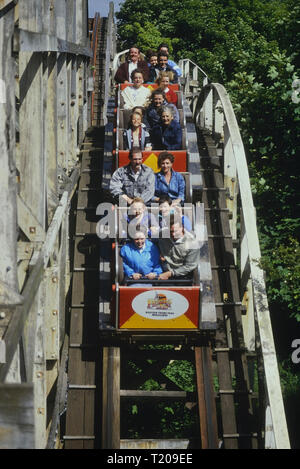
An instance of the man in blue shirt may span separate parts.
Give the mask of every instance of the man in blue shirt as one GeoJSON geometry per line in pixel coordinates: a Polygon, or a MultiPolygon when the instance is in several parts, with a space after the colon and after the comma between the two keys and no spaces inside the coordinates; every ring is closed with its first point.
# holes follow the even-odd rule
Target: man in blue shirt
{"type": "Polygon", "coordinates": [[[137,228],[134,239],[122,247],[120,252],[123,262],[123,268],[125,276],[132,279],[137,280],[143,277],[150,279],[156,278],[163,272],[160,261],[160,253],[158,247],[150,240],[146,239],[147,233],[145,227],[137,228]]]}
{"type": "MultiPolygon", "coordinates": [[[[168,65],[173,69],[174,69],[178,76],[178,77],[182,76],[182,72],[179,66],[173,61],[168,58],[168,65]]],[[[169,49],[168,44],[164,43],[161,43],[158,48],[158,53],[161,52],[166,53],[168,57],[169,55],[169,49]]]]}
{"type": "Polygon", "coordinates": [[[169,65],[168,64],[168,56],[165,52],[160,52],[158,55],[158,65],[156,66],[151,66],[149,70],[149,82],[155,82],[161,71],[169,71],[173,73],[173,80],[169,81],[173,84],[177,84],[178,82],[178,75],[176,70],[169,65]]]}

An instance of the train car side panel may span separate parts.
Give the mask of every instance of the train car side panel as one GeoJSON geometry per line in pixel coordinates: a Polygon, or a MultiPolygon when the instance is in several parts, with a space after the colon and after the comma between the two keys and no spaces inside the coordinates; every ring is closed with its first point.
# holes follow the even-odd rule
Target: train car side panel
{"type": "MultiPolygon", "coordinates": [[[[181,172],[187,172],[187,152],[184,150],[177,150],[175,151],[169,151],[175,158],[173,166],[174,171],[181,172]]],[[[144,164],[152,168],[155,173],[159,171],[157,164],[157,157],[163,150],[159,151],[142,151],[143,159],[143,164],[144,164]]],[[[128,154],[129,156],[129,150],[119,150],[118,155],[118,167],[124,166],[129,163],[128,154]]]]}
{"type": "Polygon", "coordinates": [[[200,291],[199,287],[171,287],[167,288],[161,287],[151,287],[147,288],[139,287],[130,287],[120,286],[119,291],[119,329],[199,329],[199,311],[200,291]]]}

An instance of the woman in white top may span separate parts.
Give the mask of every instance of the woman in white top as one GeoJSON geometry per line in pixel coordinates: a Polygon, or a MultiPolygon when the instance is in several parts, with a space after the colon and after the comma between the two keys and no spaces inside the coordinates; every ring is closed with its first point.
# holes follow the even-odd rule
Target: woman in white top
{"type": "Polygon", "coordinates": [[[131,109],[136,106],[140,106],[144,107],[148,105],[151,94],[151,92],[149,88],[143,86],[144,80],[143,73],[137,69],[132,72],[131,77],[133,82],[133,86],[128,86],[120,93],[124,101],[124,109],[131,109]]]}

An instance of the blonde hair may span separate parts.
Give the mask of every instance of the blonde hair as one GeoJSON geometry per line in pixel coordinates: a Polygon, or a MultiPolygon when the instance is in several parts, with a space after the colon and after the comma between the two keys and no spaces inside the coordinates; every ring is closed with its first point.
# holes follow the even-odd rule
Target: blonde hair
{"type": "Polygon", "coordinates": [[[160,84],[162,80],[164,77],[168,77],[170,82],[173,80],[174,76],[173,72],[169,71],[161,71],[155,82],[160,86],[160,84]]]}
{"type": "Polygon", "coordinates": [[[133,205],[135,203],[143,203],[141,204],[145,205],[145,203],[143,199],[139,197],[135,197],[132,201],[131,205],[133,205]]]}
{"type": "Polygon", "coordinates": [[[140,117],[141,119],[141,123],[143,119],[143,115],[140,112],[136,111],[132,112],[130,115],[129,122],[132,123],[132,120],[135,115],[140,117]]]}

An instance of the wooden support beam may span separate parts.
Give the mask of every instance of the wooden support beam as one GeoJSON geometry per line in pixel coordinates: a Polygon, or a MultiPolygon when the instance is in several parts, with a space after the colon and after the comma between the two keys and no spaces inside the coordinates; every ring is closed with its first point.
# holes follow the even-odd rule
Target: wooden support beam
{"type": "Polygon", "coordinates": [[[210,329],[216,327],[216,315],[215,302],[213,288],[211,264],[209,256],[208,237],[207,228],[205,218],[204,204],[196,203],[196,222],[195,226],[197,239],[199,240],[200,246],[200,258],[199,275],[201,284],[200,301],[200,329],[210,329]]]}
{"type": "Polygon", "coordinates": [[[76,57],[72,55],[70,62],[70,85],[71,85],[69,98],[70,114],[69,137],[69,148],[68,163],[68,167],[73,168],[78,158],[77,151],[77,137],[78,115],[78,62],[76,57]]]}
{"type": "MultiPolygon", "coordinates": [[[[162,449],[166,451],[166,452],[171,451],[170,452],[175,450],[182,449],[189,450],[190,439],[129,439],[122,439],[120,447],[123,450],[153,450],[162,449]]],[[[188,454],[186,461],[188,461],[188,454]]],[[[158,461],[158,457],[157,459],[156,463],[158,461]]],[[[192,458],[192,455],[189,457],[192,458]]]]}
{"type": "Polygon", "coordinates": [[[211,362],[211,351],[209,347],[195,347],[195,361],[197,382],[198,398],[198,405],[200,426],[201,442],[201,449],[218,449],[218,435],[216,415],[215,396],[213,385],[213,380],[211,362]]]}
{"type": "MultiPolygon", "coordinates": [[[[15,74],[15,62],[12,55],[12,41],[14,30],[14,12],[12,8],[16,3],[1,2],[0,29],[0,52],[0,165],[1,169],[0,176],[0,243],[1,247],[0,266],[0,303],[8,306],[19,304],[19,296],[17,262],[17,208],[16,204],[17,192],[16,165],[16,125],[15,90],[13,78],[15,74]]],[[[13,357],[13,369],[9,376],[9,380],[16,382],[20,381],[20,368],[18,343],[16,345],[13,357]]],[[[1,352],[0,363],[7,360],[7,353],[5,343],[1,341],[1,352]]],[[[0,340],[6,329],[2,318],[0,330],[0,340]]],[[[15,310],[14,306],[4,313],[7,317],[15,310]]]]}
{"type": "Polygon", "coordinates": [[[1,250],[0,263],[0,280],[6,284],[14,291],[18,293],[17,268],[17,242],[16,219],[17,215],[16,206],[17,189],[16,178],[15,149],[15,93],[14,86],[11,86],[12,79],[15,75],[15,70],[14,61],[12,56],[11,43],[14,30],[14,11],[10,10],[0,21],[0,51],[6,51],[0,55],[0,133],[0,165],[1,169],[0,174],[0,239],[1,250]]]}
{"type": "Polygon", "coordinates": [[[58,267],[54,266],[47,269],[46,277],[47,287],[45,303],[45,318],[46,340],[45,348],[46,352],[46,360],[59,360],[59,349],[60,339],[59,334],[60,330],[59,325],[59,286],[58,267]]]}
{"type": "Polygon", "coordinates": [[[33,384],[0,384],[0,449],[34,449],[35,447],[34,409],[34,399],[33,384]]]}
{"type": "Polygon", "coordinates": [[[34,215],[31,210],[26,204],[23,200],[19,195],[17,198],[18,218],[18,224],[21,229],[28,239],[32,242],[43,242],[45,239],[45,231],[44,229],[34,215]]]}
{"type": "Polygon", "coordinates": [[[9,10],[15,7],[18,2],[18,0],[0,0],[0,10],[1,16],[7,14],[9,10]]]}
{"type": "Polygon", "coordinates": [[[45,198],[45,158],[44,135],[43,127],[45,121],[43,83],[43,62],[41,54],[21,53],[19,57],[20,75],[20,152],[21,155],[19,171],[21,176],[20,181],[20,196],[24,202],[34,215],[40,225],[45,229],[45,225],[46,221],[45,212],[46,203],[45,198]],[[33,116],[35,124],[34,126],[28,116],[33,116]]]}
{"type": "Polygon", "coordinates": [[[58,202],[58,157],[57,153],[58,145],[57,135],[58,131],[57,112],[57,53],[49,53],[47,56],[47,68],[45,73],[47,100],[45,135],[46,169],[46,179],[47,183],[46,187],[47,209],[47,220],[50,224],[58,202]]]}
{"type": "MultiPolygon", "coordinates": [[[[237,203],[238,187],[237,172],[234,152],[233,149],[233,144],[230,133],[229,128],[229,123],[226,122],[224,128],[224,186],[228,191],[228,195],[226,199],[226,204],[228,208],[232,215],[230,221],[229,219],[230,231],[233,239],[236,239],[237,235],[237,203]]],[[[237,256],[236,249],[234,249],[235,263],[237,260],[237,256]]]]}
{"type": "MultiPolygon", "coordinates": [[[[30,311],[36,294],[40,286],[45,268],[53,251],[55,243],[69,199],[68,200],[68,195],[73,193],[73,187],[69,187],[69,192],[64,194],[55,215],[49,228],[45,242],[45,246],[40,253],[33,267],[30,275],[22,292],[24,299],[21,305],[16,307],[17,309],[14,313],[3,338],[6,348],[6,363],[0,366],[0,381],[5,379],[15,351],[22,335],[28,315],[30,311]]],[[[74,186],[77,182],[77,179],[74,180],[74,186]]]]}
{"type": "Polygon", "coordinates": [[[120,448],[120,348],[106,347],[103,350],[103,402],[102,433],[102,449],[116,449],[120,448]]]}
{"type": "MultiPolygon", "coordinates": [[[[74,171],[79,123],[82,129],[86,126],[83,113],[84,101],[85,66],[92,55],[87,38],[87,0],[24,0],[14,1],[0,0],[0,213],[0,240],[3,251],[0,262],[0,380],[19,379],[20,371],[19,351],[23,345],[24,367],[24,379],[34,383],[34,393],[32,426],[35,430],[31,444],[24,443],[24,447],[45,448],[49,420],[47,414],[47,398],[56,381],[62,332],[64,335],[66,294],[69,287],[69,268],[68,237],[69,233],[68,206],[77,184],[78,172],[74,171]],[[58,181],[59,164],[68,178],[67,188],[58,181]],[[15,134],[19,135],[18,150],[18,188],[15,158],[16,147],[15,134]],[[17,245],[17,227],[19,223],[21,240],[17,245]],[[17,114],[15,107],[16,98],[20,107],[17,114]],[[72,91],[76,105],[72,107],[72,91]],[[23,294],[19,295],[18,282],[23,294]],[[20,69],[15,73],[15,63],[20,69]],[[23,235],[30,241],[26,244],[23,235]],[[12,9],[18,2],[18,8],[12,9]]],[[[1,413],[1,393],[0,389],[0,439],[2,442],[1,413]]],[[[23,447],[19,442],[19,437],[15,437],[16,445],[23,447]]],[[[22,398],[25,404],[25,394],[22,398]]]]}
{"type": "Polygon", "coordinates": [[[67,54],[59,54],[57,62],[57,135],[57,139],[58,145],[57,150],[58,160],[58,164],[62,169],[67,170],[68,166],[68,153],[69,137],[68,133],[69,125],[69,118],[70,108],[67,103],[67,99],[69,94],[69,85],[67,67],[67,54]]]}
{"type": "Polygon", "coordinates": [[[75,43],[67,41],[51,35],[43,33],[39,33],[28,31],[23,29],[19,29],[15,38],[14,43],[14,52],[50,52],[67,53],[80,56],[92,57],[92,50],[88,47],[83,47],[75,43]]]}
{"type": "Polygon", "coordinates": [[[246,307],[246,314],[242,316],[242,320],[245,342],[246,346],[249,351],[255,351],[256,345],[256,338],[254,308],[253,294],[252,281],[250,274],[250,267],[248,247],[247,238],[245,231],[245,227],[243,213],[241,209],[240,220],[240,258],[241,286],[241,290],[243,293],[243,303],[246,307]]]}
{"type": "Polygon", "coordinates": [[[68,337],[66,334],[62,350],[61,361],[58,378],[58,381],[56,389],[56,394],[49,433],[47,447],[46,449],[53,449],[56,447],[57,433],[59,425],[60,415],[65,405],[67,388],[67,374],[66,369],[68,357],[68,350],[69,342],[68,337]]]}

